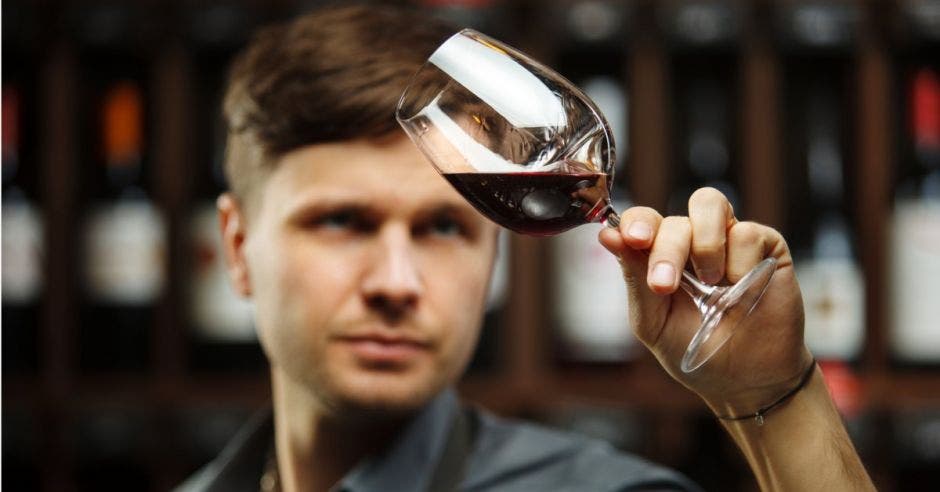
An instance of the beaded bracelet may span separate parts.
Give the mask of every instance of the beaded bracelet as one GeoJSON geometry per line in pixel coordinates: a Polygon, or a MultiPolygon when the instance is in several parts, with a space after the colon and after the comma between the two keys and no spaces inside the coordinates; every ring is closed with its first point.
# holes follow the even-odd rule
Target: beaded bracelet
{"type": "Polygon", "coordinates": [[[726,416],[718,415],[717,418],[721,420],[734,421],[738,421],[751,419],[755,419],[758,426],[762,426],[764,422],[764,415],[768,412],[786,401],[806,386],[815,371],[816,365],[816,361],[814,357],[808,368],[797,385],[777,400],[770,404],[757,410],[755,413],[741,416],[726,416]]]}

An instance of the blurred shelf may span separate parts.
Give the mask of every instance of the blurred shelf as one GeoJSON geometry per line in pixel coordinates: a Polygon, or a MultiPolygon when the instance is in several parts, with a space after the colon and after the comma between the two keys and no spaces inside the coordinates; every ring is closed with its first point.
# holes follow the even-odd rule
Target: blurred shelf
{"type": "Polygon", "coordinates": [[[868,394],[867,398],[869,407],[887,412],[926,409],[940,411],[940,371],[918,370],[916,371],[897,371],[874,374],[862,380],[863,387],[867,390],[868,394]]]}

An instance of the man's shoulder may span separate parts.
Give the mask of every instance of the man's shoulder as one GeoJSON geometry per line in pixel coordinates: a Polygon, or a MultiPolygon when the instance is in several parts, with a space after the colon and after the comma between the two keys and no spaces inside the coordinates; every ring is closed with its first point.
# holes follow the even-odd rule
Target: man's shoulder
{"type": "Polygon", "coordinates": [[[222,492],[257,491],[264,463],[268,455],[273,437],[273,419],[271,409],[267,408],[253,415],[249,420],[233,437],[217,457],[199,470],[176,488],[173,492],[222,492]]]}
{"type": "MultiPolygon", "coordinates": [[[[640,490],[699,491],[696,486],[680,474],[635,456],[620,452],[604,441],[531,423],[498,417],[482,410],[472,409],[469,413],[473,418],[476,438],[467,463],[465,476],[461,490],[477,492],[494,489],[503,492],[538,490],[553,491],[619,491],[640,490]]],[[[217,458],[200,470],[177,488],[175,492],[257,491],[265,457],[270,445],[274,427],[269,410],[258,414],[236,435],[217,458]]]]}
{"type": "Polygon", "coordinates": [[[182,483],[176,486],[172,492],[200,492],[207,491],[217,478],[219,472],[217,463],[214,461],[204,466],[195,473],[189,477],[182,483]]]}
{"type": "Polygon", "coordinates": [[[677,472],[652,463],[639,457],[618,451],[605,441],[532,423],[497,417],[484,411],[478,411],[479,429],[465,484],[467,490],[607,490],[614,491],[637,490],[699,490],[692,482],[677,472]]]}

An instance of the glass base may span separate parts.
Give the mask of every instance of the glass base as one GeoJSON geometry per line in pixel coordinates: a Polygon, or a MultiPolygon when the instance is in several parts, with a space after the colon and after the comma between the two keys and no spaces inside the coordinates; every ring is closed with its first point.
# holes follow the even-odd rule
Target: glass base
{"type": "Polygon", "coordinates": [[[704,302],[699,306],[702,312],[702,322],[687,349],[681,362],[681,370],[686,373],[694,371],[710,359],[732,336],[738,323],[750,314],[764,293],[776,269],[776,258],[766,258],[749,272],[738,282],[731,286],[715,288],[704,302]]]}

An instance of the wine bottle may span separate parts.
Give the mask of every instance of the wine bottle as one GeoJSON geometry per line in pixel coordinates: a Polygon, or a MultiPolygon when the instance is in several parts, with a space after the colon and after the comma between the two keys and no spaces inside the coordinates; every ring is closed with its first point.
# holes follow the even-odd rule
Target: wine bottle
{"type": "MultiPolygon", "coordinates": [[[[806,342],[825,369],[831,367],[848,375],[842,381],[855,377],[847,364],[858,359],[864,342],[865,328],[865,280],[857,258],[852,210],[854,188],[850,187],[853,169],[848,136],[853,130],[848,98],[852,88],[848,82],[851,71],[850,52],[855,41],[859,13],[856,5],[796,3],[777,6],[775,23],[786,51],[785,72],[785,89],[786,139],[789,143],[786,169],[788,210],[786,234],[795,258],[795,265],[804,301],[806,342]]],[[[839,405],[844,414],[854,413],[852,398],[842,398],[839,405]]],[[[831,384],[829,390],[841,394],[854,394],[850,391],[836,391],[831,384]]]]}
{"type": "Polygon", "coordinates": [[[924,64],[915,68],[907,86],[907,99],[910,118],[905,140],[907,149],[903,177],[897,189],[890,238],[891,345],[894,356],[903,363],[934,365],[940,363],[940,306],[935,295],[940,289],[940,65],[924,64]]]}
{"type": "Polygon", "coordinates": [[[38,360],[38,341],[40,302],[43,289],[43,228],[41,214],[37,204],[35,189],[35,170],[31,161],[22,159],[21,146],[23,131],[22,97],[18,86],[14,83],[4,83],[2,90],[2,180],[3,184],[2,217],[2,317],[3,369],[7,374],[36,372],[38,360]]]}
{"type": "MultiPolygon", "coordinates": [[[[560,343],[562,360],[570,362],[618,363],[634,358],[637,342],[631,330],[626,288],[619,263],[597,240],[600,225],[590,224],[570,230],[551,239],[556,333],[560,343]]],[[[626,202],[614,201],[618,209],[626,208],[626,202]]]]}
{"type": "MultiPolygon", "coordinates": [[[[621,363],[633,358],[636,341],[629,324],[627,297],[621,270],[615,258],[597,242],[598,225],[591,224],[578,227],[552,238],[550,242],[554,307],[551,313],[559,358],[562,362],[602,364],[621,363]]],[[[551,27],[563,33],[555,64],[561,73],[576,83],[596,104],[608,123],[616,146],[614,172],[611,193],[615,209],[620,210],[628,207],[628,193],[624,184],[624,163],[629,152],[628,127],[628,100],[626,90],[624,41],[628,34],[626,25],[627,7],[617,2],[601,1],[579,1],[566,6],[556,6],[561,10],[555,18],[559,25],[551,27]]]]}
{"type": "Polygon", "coordinates": [[[149,198],[146,186],[144,139],[144,94],[140,84],[134,79],[115,78],[104,84],[97,107],[99,122],[98,144],[101,151],[94,162],[89,163],[89,174],[95,178],[88,186],[93,190],[92,203],[87,211],[84,227],[83,271],[84,295],[80,333],[80,362],[83,368],[92,371],[144,370],[149,362],[149,336],[155,303],[162,293],[165,281],[165,263],[166,235],[163,215],[149,198]]]}
{"type": "Polygon", "coordinates": [[[203,131],[194,142],[192,212],[186,220],[186,279],[184,291],[189,353],[188,362],[190,369],[203,372],[258,372],[266,363],[255,332],[252,303],[236,294],[229,283],[224,261],[216,200],[227,188],[224,172],[225,149],[227,134],[221,107],[226,70],[235,52],[244,42],[258,13],[239,3],[189,4],[184,11],[190,50],[194,61],[194,95],[198,104],[193,110],[196,126],[203,131]]]}
{"type": "Polygon", "coordinates": [[[819,360],[853,361],[858,358],[864,339],[864,278],[854,252],[850,221],[845,212],[848,208],[845,197],[843,128],[838,94],[844,92],[837,87],[838,73],[828,73],[822,66],[814,65],[811,72],[797,75],[811,80],[787,106],[797,108],[797,114],[803,120],[795,120],[796,130],[804,132],[804,148],[800,153],[805,169],[805,184],[799,188],[809,192],[801,198],[795,194],[790,200],[808,202],[812,209],[804,209],[791,219],[808,225],[812,228],[804,233],[807,240],[795,240],[796,269],[804,301],[806,343],[819,360]]]}
{"type": "MultiPolygon", "coordinates": [[[[596,363],[614,363],[626,361],[635,357],[638,343],[631,329],[626,288],[619,263],[597,240],[597,226],[582,226],[559,236],[553,240],[552,246],[557,305],[556,319],[563,339],[566,359],[596,363]],[[591,289],[584,289],[583,285],[591,285],[591,289]]],[[[612,194],[612,202],[615,209],[621,211],[632,205],[623,178],[616,176],[624,170],[624,163],[629,150],[627,122],[628,101],[622,80],[612,74],[590,76],[579,85],[598,106],[606,117],[617,144],[617,158],[612,194]]]]}

